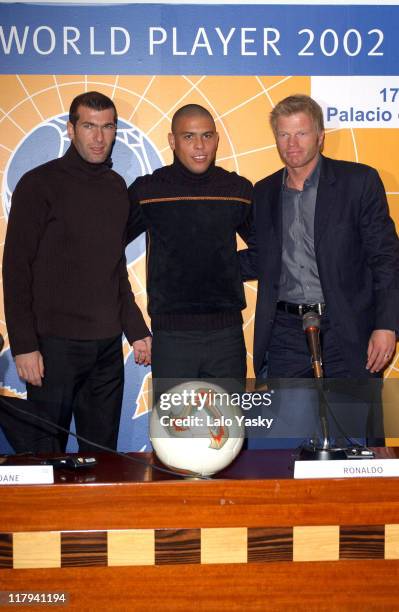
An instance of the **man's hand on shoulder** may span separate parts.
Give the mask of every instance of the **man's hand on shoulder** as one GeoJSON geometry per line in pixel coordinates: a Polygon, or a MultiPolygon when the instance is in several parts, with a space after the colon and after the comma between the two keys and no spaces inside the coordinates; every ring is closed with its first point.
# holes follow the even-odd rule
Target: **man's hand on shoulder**
{"type": "Polygon", "coordinates": [[[367,357],[368,357],[366,368],[372,373],[378,372],[385,367],[392,357],[394,353],[396,344],[396,333],[392,330],[377,329],[372,332],[369,340],[367,357]]]}
{"type": "Polygon", "coordinates": [[[146,366],[151,364],[151,355],[152,337],[148,336],[144,338],[133,342],[132,347],[133,347],[135,363],[146,366]]]}
{"type": "Polygon", "coordinates": [[[19,377],[29,383],[36,386],[42,386],[42,379],[44,376],[44,364],[42,355],[38,350],[30,353],[15,355],[15,361],[16,367],[19,377]]]}

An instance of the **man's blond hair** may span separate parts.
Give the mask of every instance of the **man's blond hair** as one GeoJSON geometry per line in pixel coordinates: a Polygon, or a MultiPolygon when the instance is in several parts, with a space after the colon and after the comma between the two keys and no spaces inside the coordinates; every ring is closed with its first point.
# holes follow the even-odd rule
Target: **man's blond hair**
{"type": "Polygon", "coordinates": [[[278,103],[270,113],[270,122],[274,135],[276,135],[277,125],[277,121],[280,116],[288,116],[301,112],[307,114],[312,120],[318,133],[324,132],[324,122],[322,109],[318,103],[309,96],[302,94],[295,94],[287,97],[278,103]]]}

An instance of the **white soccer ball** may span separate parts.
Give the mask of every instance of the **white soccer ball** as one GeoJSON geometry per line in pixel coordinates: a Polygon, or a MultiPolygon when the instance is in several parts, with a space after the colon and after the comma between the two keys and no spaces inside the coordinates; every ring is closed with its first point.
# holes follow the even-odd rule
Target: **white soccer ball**
{"type": "Polygon", "coordinates": [[[150,437],[153,448],[158,458],[171,469],[182,471],[188,474],[205,476],[214,474],[229,465],[238,455],[243,445],[245,434],[241,410],[238,401],[232,402],[231,398],[240,394],[230,394],[220,386],[206,381],[190,381],[176,385],[161,394],[152,412],[150,422],[150,437]]]}

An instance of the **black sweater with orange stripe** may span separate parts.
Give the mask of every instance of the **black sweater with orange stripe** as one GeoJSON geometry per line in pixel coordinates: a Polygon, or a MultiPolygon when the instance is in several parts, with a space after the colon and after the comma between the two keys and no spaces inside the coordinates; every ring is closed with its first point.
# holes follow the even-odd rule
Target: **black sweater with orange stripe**
{"type": "Polygon", "coordinates": [[[138,178],[129,188],[131,206],[127,238],[131,240],[143,231],[147,231],[147,279],[148,307],[153,329],[216,329],[238,324],[242,321],[241,311],[245,306],[245,299],[238,261],[236,237],[237,231],[245,241],[249,229],[252,194],[252,184],[246,179],[212,164],[204,174],[191,173],[175,156],[174,164],[156,170],[153,174],[138,178]]]}

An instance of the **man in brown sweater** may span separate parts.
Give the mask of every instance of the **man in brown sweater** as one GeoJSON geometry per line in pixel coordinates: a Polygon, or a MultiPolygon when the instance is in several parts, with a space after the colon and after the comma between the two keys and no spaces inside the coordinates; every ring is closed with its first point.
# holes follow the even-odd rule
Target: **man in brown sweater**
{"type": "MultiPolygon", "coordinates": [[[[99,444],[116,448],[123,391],[123,359],[121,337],[123,331],[133,347],[136,362],[147,365],[150,361],[151,344],[149,331],[134,300],[128,278],[124,253],[125,235],[129,209],[129,201],[124,180],[111,169],[110,156],[116,133],[117,114],[113,101],[98,92],[88,92],[76,97],[71,104],[67,129],[71,144],[65,155],[33,169],[22,177],[14,191],[4,251],[3,270],[5,312],[11,348],[19,376],[27,382],[27,398],[38,402],[38,406],[51,404],[54,421],[68,430],[73,413],[78,434],[99,444]]],[[[59,434],[59,450],[65,450],[67,435],[59,434]]],[[[79,450],[93,450],[89,443],[79,440],[79,450]]]]}

